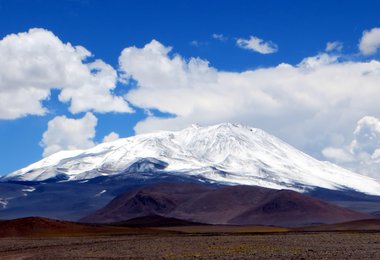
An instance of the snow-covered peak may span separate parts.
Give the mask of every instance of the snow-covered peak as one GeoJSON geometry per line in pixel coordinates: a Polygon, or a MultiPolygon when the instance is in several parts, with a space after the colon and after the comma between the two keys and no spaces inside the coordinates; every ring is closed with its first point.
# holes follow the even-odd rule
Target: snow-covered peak
{"type": "Polygon", "coordinates": [[[229,184],[237,184],[256,185],[279,189],[285,188],[302,191],[318,187],[329,189],[350,189],[366,193],[380,195],[380,183],[370,178],[354,173],[330,163],[318,161],[262,130],[237,124],[225,123],[206,127],[195,125],[180,131],[165,131],[135,136],[97,145],[93,148],[81,151],[64,151],[50,156],[23,169],[13,172],[4,178],[10,180],[41,181],[61,175],[66,177],[70,180],[80,180],[103,176],[118,174],[131,174],[132,169],[138,174],[139,169],[155,169],[158,174],[163,171],[167,173],[207,178],[211,181],[229,184]],[[145,163],[150,165],[141,166],[145,163]]]}

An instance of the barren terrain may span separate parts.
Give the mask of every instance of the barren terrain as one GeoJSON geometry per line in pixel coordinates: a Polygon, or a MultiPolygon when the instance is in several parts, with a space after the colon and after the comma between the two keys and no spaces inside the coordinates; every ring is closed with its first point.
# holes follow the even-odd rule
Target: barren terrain
{"type": "Polygon", "coordinates": [[[114,225],[100,225],[69,222],[43,218],[26,218],[0,222],[0,259],[139,259],[187,259],[191,258],[210,259],[344,259],[380,259],[380,220],[373,219],[292,229],[272,226],[259,226],[203,225],[155,216],[135,219],[114,225]],[[179,226],[172,226],[168,224],[183,224],[179,226]]]}
{"type": "Polygon", "coordinates": [[[221,233],[198,234],[200,233],[186,234],[132,235],[89,237],[32,238],[0,238],[0,258],[5,259],[81,259],[85,258],[122,259],[187,259],[191,258],[208,259],[212,258],[217,259],[249,258],[254,259],[266,259],[270,258],[283,259],[300,259],[304,258],[311,259],[380,259],[380,233],[372,232],[334,232],[306,233],[301,232],[297,233],[277,233],[245,234],[233,233],[229,234],[221,233]]]}

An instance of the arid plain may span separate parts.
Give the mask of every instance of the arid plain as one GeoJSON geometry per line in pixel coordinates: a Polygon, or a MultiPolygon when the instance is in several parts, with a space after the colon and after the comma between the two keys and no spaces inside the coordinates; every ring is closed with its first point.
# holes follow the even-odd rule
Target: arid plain
{"type": "MultiPolygon", "coordinates": [[[[17,220],[0,222],[0,259],[169,259],[187,259],[191,258],[206,259],[340,259],[380,259],[380,220],[372,220],[356,221],[333,225],[323,225],[306,228],[291,229],[263,226],[229,226],[207,225],[194,225],[190,223],[176,222],[182,226],[165,226],[161,220],[156,218],[156,227],[145,227],[142,220],[133,222],[134,227],[84,224],[39,218],[27,218],[17,220]]],[[[171,224],[175,224],[176,219],[171,219],[171,224]]],[[[163,219],[167,224],[169,219],[163,219]]]]}
{"type": "Polygon", "coordinates": [[[87,258],[92,259],[96,258],[105,259],[187,259],[191,258],[206,259],[295,259],[380,259],[380,233],[366,232],[329,232],[307,233],[300,232],[298,233],[264,233],[258,234],[218,233],[160,234],[95,236],[32,238],[6,238],[0,239],[0,258],[5,259],[80,259],[87,258]]]}

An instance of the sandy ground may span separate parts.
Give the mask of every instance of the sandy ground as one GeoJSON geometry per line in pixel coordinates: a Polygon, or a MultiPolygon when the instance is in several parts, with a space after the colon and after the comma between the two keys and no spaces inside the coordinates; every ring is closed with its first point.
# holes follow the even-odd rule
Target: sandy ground
{"type": "Polygon", "coordinates": [[[341,233],[288,233],[266,234],[175,234],[149,235],[124,235],[118,236],[84,237],[38,238],[0,238],[0,259],[92,259],[96,258],[107,259],[230,259],[324,259],[380,259],[380,233],[347,232],[341,233]]]}

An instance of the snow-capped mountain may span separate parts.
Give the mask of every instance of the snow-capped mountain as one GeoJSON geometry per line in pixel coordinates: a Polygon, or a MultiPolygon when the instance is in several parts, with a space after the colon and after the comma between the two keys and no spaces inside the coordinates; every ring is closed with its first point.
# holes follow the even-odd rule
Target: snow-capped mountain
{"type": "Polygon", "coordinates": [[[311,157],[262,130],[234,124],[226,123],[208,127],[192,126],[181,131],[171,132],[167,131],[149,134],[139,135],[102,144],[87,150],[65,151],[59,152],[4,177],[3,181],[11,180],[24,181],[42,181],[54,178],[68,181],[77,180],[85,180],[100,176],[107,176],[121,174],[137,174],[145,172],[159,174],[164,172],[179,176],[191,176],[225,184],[235,184],[256,185],[264,187],[279,189],[290,189],[303,192],[317,187],[333,190],[351,190],[374,195],[380,195],[380,184],[373,179],[350,171],[328,162],[319,161],[311,157]]]}

